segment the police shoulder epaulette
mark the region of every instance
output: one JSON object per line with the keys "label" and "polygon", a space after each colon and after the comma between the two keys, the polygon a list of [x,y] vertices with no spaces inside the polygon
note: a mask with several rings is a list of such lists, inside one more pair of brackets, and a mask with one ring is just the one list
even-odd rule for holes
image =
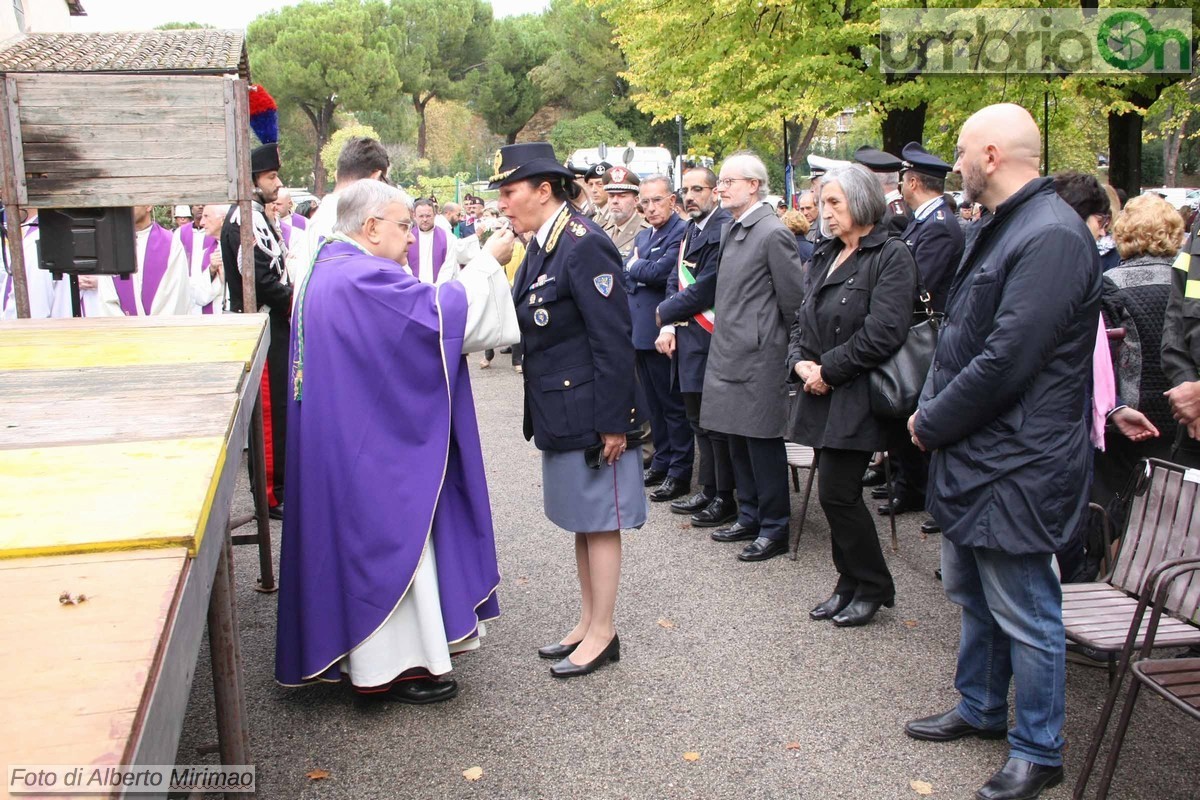
{"label": "police shoulder epaulette", "polygon": [[551,252],[556,246],[564,230],[568,227],[568,222],[573,218],[569,213],[562,213],[553,226],[547,238],[545,252]]}

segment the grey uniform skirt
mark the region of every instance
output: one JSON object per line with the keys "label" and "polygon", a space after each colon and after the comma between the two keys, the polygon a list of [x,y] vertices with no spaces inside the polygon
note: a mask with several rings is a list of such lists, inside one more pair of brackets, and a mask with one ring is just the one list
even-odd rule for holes
{"label": "grey uniform skirt", "polygon": [[544,508],[547,518],[558,526],[572,532],[585,533],[640,528],[647,519],[648,503],[644,488],[641,445],[627,449],[614,466],[603,462],[599,469],[591,469],[586,464],[583,450],[561,451],[542,451]]}

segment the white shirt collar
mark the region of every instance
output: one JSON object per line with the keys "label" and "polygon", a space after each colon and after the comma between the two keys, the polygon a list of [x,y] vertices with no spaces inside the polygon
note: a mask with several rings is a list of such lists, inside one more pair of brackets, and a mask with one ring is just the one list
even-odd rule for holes
{"label": "white shirt collar", "polygon": [[544,248],[550,232],[555,222],[566,207],[566,203],[562,203],[554,213],[544,222],[535,235],[539,248]]}
{"label": "white shirt collar", "polygon": [[746,217],[760,206],[767,204],[765,200],[761,201],[756,201],[750,205],[751,206],[736,219],[736,223],[742,223],[746,218]]}
{"label": "white shirt collar", "polygon": [[944,198],[940,195],[932,198],[923,203],[915,210],[914,215],[916,219],[922,221],[937,208],[939,204],[944,203]]}

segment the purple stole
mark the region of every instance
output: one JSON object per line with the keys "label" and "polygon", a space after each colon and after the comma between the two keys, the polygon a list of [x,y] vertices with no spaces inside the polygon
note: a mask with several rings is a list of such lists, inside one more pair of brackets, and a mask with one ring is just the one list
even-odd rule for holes
{"label": "purple stole", "polygon": [[[186,225],[180,229],[180,239],[189,264],[189,277],[196,268],[196,265],[192,263],[193,256],[194,226]],[[210,265],[212,254],[219,243],[217,240],[205,234],[202,246],[200,270],[207,271]],[[202,313],[208,315],[213,314],[213,304],[210,303],[202,307]]]}
{"label": "purple stole", "polygon": [[[6,308],[12,295],[14,284],[14,280],[11,272],[6,272],[5,279],[5,287],[2,302],[0,302],[0,310]],[[22,248],[24,245],[24,241],[34,232],[38,230],[38,224],[36,220],[29,224],[25,232],[22,237]],[[25,264],[26,275],[29,275],[29,270],[39,268],[36,264],[32,265]]]}
{"label": "purple stole", "polygon": [[[436,282],[447,253],[447,237],[445,231],[435,225],[433,232],[433,238],[432,255],[434,263],[434,274],[432,282]],[[414,231],[414,236],[417,240],[409,247],[408,256],[408,264],[412,274],[420,280],[421,272],[420,258],[419,231]]]}
{"label": "purple stole", "polygon": [[[144,258],[141,266],[142,278],[141,300],[146,316],[151,314],[152,303],[168,265],[172,240],[171,233],[156,223],[151,224]],[[132,278],[125,279],[114,276],[113,281],[123,312],[128,316],[139,316],[134,293],[134,286]]]}
{"label": "purple stole", "polygon": [[279,222],[280,230],[289,249],[291,248],[291,242],[294,229],[306,230],[307,223],[307,219],[300,214],[292,213],[288,218],[280,218]]}

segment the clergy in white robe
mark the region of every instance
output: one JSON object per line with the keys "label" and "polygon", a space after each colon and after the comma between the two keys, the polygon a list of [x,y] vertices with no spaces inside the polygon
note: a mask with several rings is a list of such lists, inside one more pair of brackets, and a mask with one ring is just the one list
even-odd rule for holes
{"label": "clergy in white robe", "polygon": [[454,281],[434,286],[415,280],[403,267],[411,239],[411,215],[398,190],[376,181],[358,181],[340,196],[336,229],[320,250],[298,296],[293,317],[292,398],[288,412],[289,513],[284,516],[275,679],[288,686],[348,676],[355,689],[366,697],[420,704],[447,700],[457,695],[457,684],[437,677],[450,671],[450,654],[477,647],[486,621],[499,615],[495,594],[499,580],[490,510],[465,353],[515,342],[518,337],[515,309],[502,266],[513,250],[512,234],[497,235]]}
{"label": "clergy in white robe", "polygon": [[94,277],[94,292],[84,292],[84,316],[148,316],[189,314],[193,303],[190,287],[187,255],[179,239],[152,220],[152,206],[134,206],[135,241],[137,270],[126,278],[103,275]]}
{"label": "clergy in white robe", "polygon": [[424,283],[441,284],[455,278],[459,269],[459,240],[451,233],[436,225],[436,220],[444,218],[434,214],[432,202],[422,199],[414,203],[412,214],[416,225],[413,231],[414,239],[407,252],[407,267],[412,274]]}
{"label": "clergy in white robe", "polygon": [[[24,264],[30,307],[30,316],[35,319],[56,316],[70,316],[70,308],[68,304],[65,315],[57,312],[55,301],[58,284],[68,284],[67,280],[55,281],[51,273],[39,267],[39,242],[40,232],[37,209],[22,209],[28,213],[21,225]],[[0,319],[17,319],[16,295],[6,230],[5,230],[3,272],[3,286],[0,292]]]}
{"label": "clergy in white robe", "polygon": [[199,230],[186,225],[174,232],[188,259],[189,273],[189,289],[192,299],[190,313],[200,315],[219,315],[224,312],[226,293],[222,256],[219,241],[220,234],[229,206],[224,204],[206,204],[201,213]]}

